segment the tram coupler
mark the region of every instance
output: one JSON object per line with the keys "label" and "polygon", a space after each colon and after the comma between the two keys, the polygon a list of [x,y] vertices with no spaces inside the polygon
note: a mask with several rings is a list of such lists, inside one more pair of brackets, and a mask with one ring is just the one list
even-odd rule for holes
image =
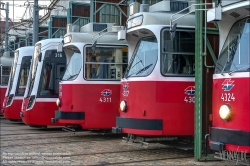
{"label": "tram coupler", "polygon": [[115,134],[121,134],[122,132],[122,128],[116,127],[112,127],[112,133]]}
{"label": "tram coupler", "polygon": [[24,116],[23,112],[20,112],[20,117],[24,117]]}
{"label": "tram coupler", "polygon": [[56,118],[51,118],[51,122],[54,123],[55,123],[59,120]]}

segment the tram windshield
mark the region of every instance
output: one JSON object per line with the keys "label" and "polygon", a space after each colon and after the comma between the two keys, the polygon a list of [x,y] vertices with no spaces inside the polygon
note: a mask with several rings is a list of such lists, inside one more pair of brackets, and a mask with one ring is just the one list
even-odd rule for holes
{"label": "tram windshield", "polygon": [[161,61],[161,71],[162,75],[167,76],[194,76],[195,56],[195,32],[192,30],[176,30],[174,39],[171,39],[170,32],[169,34],[169,29],[165,29],[162,33],[162,45],[161,50],[162,48]]}
{"label": "tram windshield", "polygon": [[216,65],[215,73],[222,73],[239,72],[250,71],[250,46],[249,48],[250,42],[250,19],[249,17],[247,18],[242,20],[235,23],[231,29],[225,42],[223,47]]}
{"label": "tram windshield", "polygon": [[125,78],[131,77],[143,77],[147,76],[153,71],[154,67],[157,62],[158,54],[158,44],[157,40],[155,36],[151,36],[153,37],[146,37],[141,39],[137,45],[137,46],[131,60],[126,73],[125,74]]}
{"label": "tram windshield", "polygon": [[30,77],[30,79],[28,83],[28,86],[26,87],[30,88],[28,90],[28,96],[30,96],[34,85],[36,72],[37,70],[37,68],[39,57],[41,53],[41,44],[39,43],[38,45],[37,43],[34,49],[34,52],[31,65],[29,77]]}
{"label": "tram windshield", "polygon": [[18,81],[17,85],[16,94],[18,96],[23,96],[24,94],[27,82],[28,75],[31,63],[31,60],[32,56],[27,56],[23,57],[20,69]]}
{"label": "tram windshield", "polygon": [[85,67],[84,78],[88,80],[120,80],[123,74],[123,73],[127,66],[127,58],[128,60],[127,53],[127,46],[98,46],[94,49],[93,50],[91,46],[86,46],[85,49],[86,56],[85,57],[84,64],[85,62]]}
{"label": "tram windshield", "polygon": [[10,75],[10,81],[9,79],[10,83],[9,82],[8,96],[10,94],[13,84],[15,73],[18,61],[19,51],[15,51],[13,64],[12,69]]}
{"label": "tram windshield", "polygon": [[73,51],[65,51],[68,52],[67,56],[70,56],[70,60],[67,66],[64,74],[62,79],[63,81],[72,80],[76,78],[79,74],[81,70],[82,66],[82,56],[80,50],[78,48],[74,47]]}

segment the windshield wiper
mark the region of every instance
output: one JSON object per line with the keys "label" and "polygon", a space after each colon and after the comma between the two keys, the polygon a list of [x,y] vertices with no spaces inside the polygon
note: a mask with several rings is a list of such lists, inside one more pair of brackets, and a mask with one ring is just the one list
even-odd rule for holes
{"label": "windshield wiper", "polygon": [[137,75],[146,70],[152,65],[154,64],[149,64],[151,65],[146,66],[138,71],[135,72],[131,74],[124,78],[126,78],[126,79],[135,74]]}
{"label": "windshield wiper", "polygon": [[79,74],[73,74],[75,75],[70,75],[70,77],[65,80],[68,80],[75,78],[74,77],[78,75]]}
{"label": "windshield wiper", "polygon": [[232,75],[234,72],[247,68],[246,70],[250,70],[250,66],[244,66],[244,67],[237,69],[228,73],[230,75]]}
{"label": "windshield wiper", "polygon": [[149,64],[151,65],[146,66],[138,71],[136,74],[137,75],[144,71],[146,71],[149,67],[153,65],[154,64]]}

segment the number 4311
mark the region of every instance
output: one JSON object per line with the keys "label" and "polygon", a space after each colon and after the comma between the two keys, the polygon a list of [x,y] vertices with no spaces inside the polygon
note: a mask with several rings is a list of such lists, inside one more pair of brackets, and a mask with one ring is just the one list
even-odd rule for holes
{"label": "number 4311", "polygon": [[221,98],[223,101],[235,101],[234,93],[222,93]]}
{"label": "number 4311", "polygon": [[111,97],[102,97],[98,100],[101,102],[111,102]]}

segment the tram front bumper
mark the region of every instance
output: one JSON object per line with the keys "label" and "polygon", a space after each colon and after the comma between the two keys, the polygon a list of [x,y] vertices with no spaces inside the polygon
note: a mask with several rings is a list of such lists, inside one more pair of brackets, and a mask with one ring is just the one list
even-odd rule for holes
{"label": "tram front bumper", "polygon": [[84,120],[85,118],[85,113],[83,112],[68,112],[57,110],[55,112],[55,118],[51,118],[51,122],[54,123],[55,123],[59,120],[61,119],[66,120]]}
{"label": "tram front bumper", "polygon": [[243,131],[241,130],[227,129],[223,128],[211,127],[210,129],[211,133],[210,140],[211,140],[210,145],[210,149],[214,150],[221,151],[225,149],[225,145],[228,144],[240,146],[250,146],[250,132]]}
{"label": "tram front bumper", "polygon": [[112,132],[117,134],[120,133],[121,133],[126,130],[130,130],[130,132],[139,133],[143,134],[143,133],[147,135],[151,133],[154,135],[160,135],[162,134],[163,124],[163,120],[157,119],[144,119],[132,118],[128,118],[117,116],[116,119],[116,127],[112,127]]}

